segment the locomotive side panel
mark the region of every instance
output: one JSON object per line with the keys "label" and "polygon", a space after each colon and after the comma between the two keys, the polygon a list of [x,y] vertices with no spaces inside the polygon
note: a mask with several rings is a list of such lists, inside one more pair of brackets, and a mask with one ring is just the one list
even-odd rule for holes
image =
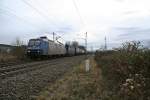
{"label": "locomotive side panel", "polygon": [[65,55],[66,51],[66,50],[64,45],[60,45],[60,53],[61,55]]}
{"label": "locomotive side panel", "polygon": [[49,56],[54,55],[55,55],[55,46],[54,42],[51,42],[50,40],[49,44],[48,53]]}
{"label": "locomotive side panel", "polygon": [[41,44],[41,51],[43,52],[40,54],[44,56],[48,55],[48,51],[49,43],[46,41],[42,41]]}
{"label": "locomotive side panel", "polygon": [[48,51],[49,51],[48,55],[64,55],[66,53],[64,45],[59,44],[55,43],[52,41],[49,42],[49,47]]}

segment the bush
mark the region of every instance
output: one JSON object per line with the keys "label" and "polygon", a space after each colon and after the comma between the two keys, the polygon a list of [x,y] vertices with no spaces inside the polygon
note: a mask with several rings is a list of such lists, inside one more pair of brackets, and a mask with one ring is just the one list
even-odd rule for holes
{"label": "bush", "polygon": [[95,60],[96,60],[99,67],[101,67],[103,79],[107,90],[112,92],[112,97],[117,94],[117,97],[120,97],[120,100],[146,100],[150,99],[150,50],[143,49],[140,43],[141,42],[137,42],[133,41],[134,42],[128,42],[124,43],[122,47],[113,51],[104,51],[96,52],[95,56]]}
{"label": "bush", "polygon": [[19,59],[24,59],[25,57],[25,48],[22,46],[17,46],[13,48],[12,53],[12,54],[18,58]]}
{"label": "bush", "polygon": [[24,59],[25,57],[26,46],[24,45],[22,44],[24,44],[23,41],[22,41],[18,38],[17,37],[14,43],[13,42],[14,47],[12,51],[12,54],[18,58],[19,59]]}

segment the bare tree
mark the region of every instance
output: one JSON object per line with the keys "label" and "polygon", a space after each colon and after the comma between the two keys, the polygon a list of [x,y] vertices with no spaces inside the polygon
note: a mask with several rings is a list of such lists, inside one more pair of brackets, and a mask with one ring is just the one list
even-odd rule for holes
{"label": "bare tree", "polygon": [[25,56],[25,46],[22,44],[24,44],[23,41],[19,40],[21,39],[17,37],[13,43],[14,47],[12,51],[13,55],[17,57],[19,59],[23,59]]}
{"label": "bare tree", "polygon": [[77,41],[73,41],[72,43],[73,47],[77,48],[78,46],[78,42]]}
{"label": "bare tree", "polygon": [[77,52],[78,42],[77,41],[73,41],[72,43],[72,47],[73,46],[75,50],[75,55]]}
{"label": "bare tree", "polygon": [[23,41],[22,42],[18,36],[13,43],[12,44],[12,45],[17,46],[22,46],[24,44]]}

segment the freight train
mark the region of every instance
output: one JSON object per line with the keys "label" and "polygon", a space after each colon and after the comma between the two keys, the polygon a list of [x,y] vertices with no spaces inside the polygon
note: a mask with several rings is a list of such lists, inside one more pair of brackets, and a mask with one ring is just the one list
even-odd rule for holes
{"label": "freight train", "polygon": [[61,56],[70,56],[85,54],[86,50],[85,50],[84,46],[80,46],[78,45],[74,46],[74,45],[70,43],[66,43],[65,45],[57,41],[58,42],[55,42],[51,40],[50,40],[46,37],[45,36],[43,37],[32,39],[29,40],[27,48],[27,56],[30,57],[46,57]]}

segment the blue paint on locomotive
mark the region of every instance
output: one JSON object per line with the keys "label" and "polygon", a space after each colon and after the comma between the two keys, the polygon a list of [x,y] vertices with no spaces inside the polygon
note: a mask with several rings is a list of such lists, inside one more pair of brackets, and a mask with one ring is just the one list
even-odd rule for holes
{"label": "blue paint on locomotive", "polygon": [[49,47],[49,42],[47,41],[41,41],[41,43],[40,47],[42,51],[42,55],[48,55],[48,47],[49,49],[48,45]]}
{"label": "blue paint on locomotive", "polygon": [[27,55],[32,56],[37,56],[44,55],[48,55],[48,47],[49,49],[48,45],[49,47],[49,42],[47,41],[42,40],[44,39],[30,39],[28,45],[27,51]]}

